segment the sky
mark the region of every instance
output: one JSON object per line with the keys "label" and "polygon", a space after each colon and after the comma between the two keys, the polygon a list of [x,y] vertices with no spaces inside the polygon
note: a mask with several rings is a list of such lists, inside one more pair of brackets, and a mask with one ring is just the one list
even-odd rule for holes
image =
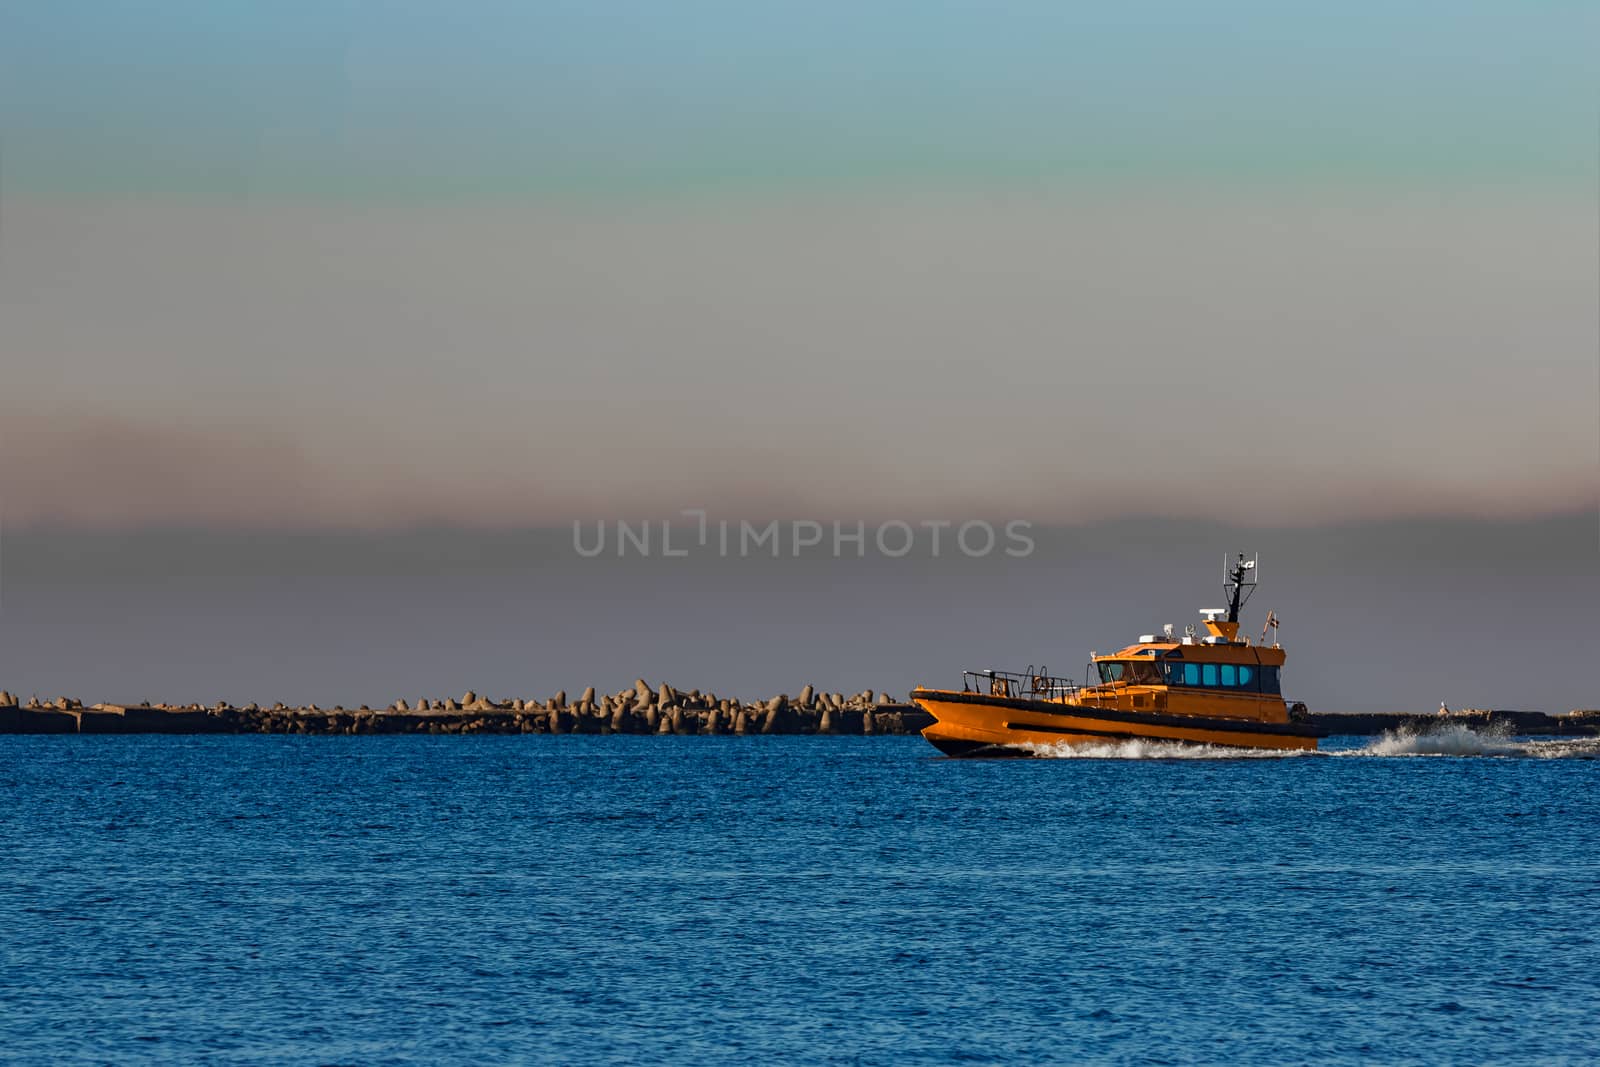
{"label": "sky", "polygon": [[[42,3],[0,7],[0,525],[12,538],[0,561],[13,605],[48,603],[41,535],[81,535],[157,575],[143,532],[238,537],[353,536],[374,550],[409,531],[561,531],[574,521],[661,520],[693,507],[736,520],[1026,520],[1048,530],[1204,523],[1206,560],[1238,531],[1433,530],[1540,545],[1548,522],[1594,523],[1600,503],[1600,66],[1600,9],[1592,4],[835,3]],[[546,593],[625,608],[633,575],[616,568]],[[1516,603],[1519,612],[1575,618],[1590,584]],[[215,615],[219,584],[202,585],[163,619]],[[791,593],[775,576],[717,572],[728,591]],[[1549,700],[1583,700],[1578,670],[1567,668]],[[328,574],[285,548],[277,572]],[[904,591],[876,570],[853,578],[887,597]],[[1164,605],[1169,589],[1134,573],[1143,600]],[[1462,584],[1483,577],[1482,560],[1452,572]]]}
{"label": "sky", "polygon": [[753,700],[814,686],[850,694],[869,688],[903,698],[915,685],[959,686],[963,669],[1047,667],[1080,681],[1091,652],[1111,653],[1170,622],[1179,634],[1222,600],[1222,554],[1243,549],[1259,556],[1259,585],[1242,613],[1242,633],[1259,640],[1269,609],[1282,621],[1285,694],[1319,711],[1433,711],[1439,705],[1554,711],[1600,707],[1594,659],[1600,568],[1594,516],[1537,520],[1390,520],[1292,530],[1144,519],[1031,529],[1031,553],[964,555],[947,540],[936,557],[926,545],[899,558],[824,551],[733,554],[576,556],[568,530],[243,531],[28,531],[6,534],[0,609],[0,686],[14,693],[127,703],[146,701],[382,705],[397,700],[458,698],[469,689],[503,699],[631,688],[635,678]]}
{"label": "sky", "polygon": [[[5,520],[13,525],[551,523],[710,506],[748,515],[1007,513],[1023,493],[1041,521],[1146,514],[1307,522],[1357,516],[1552,514],[1593,504],[1600,428],[1596,325],[1597,10],[1593,5],[973,4],[229,4],[8,4],[0,19],[0,339],[6,362]],[[1248,471],[1249,494],[1222,492]]]}

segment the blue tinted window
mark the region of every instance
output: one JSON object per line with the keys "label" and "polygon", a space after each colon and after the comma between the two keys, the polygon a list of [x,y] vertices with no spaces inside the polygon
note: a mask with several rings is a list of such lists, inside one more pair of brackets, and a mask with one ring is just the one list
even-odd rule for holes
{"label": "blue tinted window", "polygon": [[1199,665],[1194,663],[1188,663],[1184,665],[1184,683],[1190,685],[1198,685],[1200,681],[1200,672]]}
{"label": "blue tinted window", "polygon": [[1221,684],[1226,687],[1233,687],[1237,686],[1236,667],[1232,664],[1225,664],[1221,666]]}
{"label": "blue tinted window", "polygon": [[1218,673],[1216,664],[1208,663],[1202,665],[1202,673],[1203,685],[1210,687],[1215,687],[1218,683]]}
{"label": "blue tinted window", "polygon": [[1242,687],[1253,688],[1254,668],[1242,665],[1238,667],[1238,684]]}
{"label": "blue tinted window", "polygon": [[1175,663],[1165,663],[1163,666],[1167,684],[1172,685],[1180,684],[1182,680],[1182,665]]}
{"label": "blue tinted window", "polygon": [[1261,666],[1261,687],[1263,692],[1267,693],[1276,694],[1280,692],[1279,683],[1279,669],[1275,666]]}

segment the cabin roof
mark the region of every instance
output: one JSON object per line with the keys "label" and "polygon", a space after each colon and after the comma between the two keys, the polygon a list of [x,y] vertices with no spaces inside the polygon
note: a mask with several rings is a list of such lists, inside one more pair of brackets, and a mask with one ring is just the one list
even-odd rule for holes
{"label": "cabin roof", "polygon": [[1130,644],[1116,653],[1094,656],[1093,661],[1160,658],[1175,651],[1181,654],[1181,658],[1198,662],[1283,664],[1285,657],[1284,651],[1277,647],[1250,643],[1214,644],[1184,644],[1174,641]]}

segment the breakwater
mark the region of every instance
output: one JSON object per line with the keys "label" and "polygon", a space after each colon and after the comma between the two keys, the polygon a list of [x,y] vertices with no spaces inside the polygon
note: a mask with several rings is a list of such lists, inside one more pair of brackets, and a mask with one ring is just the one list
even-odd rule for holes
{"label": "breakwater", "polygon": [[[866,691],[850,696],[806,686],[794,697],[784,694],[753,702],[662,684],[652,687],[641,679],[631,688],[600,695],[591,687],[570,700],[565,690],[545,699],[492,699],[469,690],[459,698],[399,700],[382,708],[257,705],[84,704],[70,698],[20,701],[0,690],[0,734],[137,734],[264,733],[349,735],[405,734],[863,735],[894,736],[918,733],[934,720],[925,711],[883,692]],[[1561,715],[1517,710],[1464,710],[1448,714],[1372,713],[1311,713],[1309,721],[1333,735],[1374,736],[1388,732],[1425,733],[1445,724],[1461,724],[1478,731],[1527,736],[1600,736],[1600,710],[1577,710]]]}
{"label": "breakwater", "polygon": [[19,703],[0,691],[0,733],[130,733],[469,734],[581,734],[710,735],[787,734],[900,735],[917,733],[934,720],[923,711],[883,693],[864,692],[848,696],[807,685],[794,697],[784,694],[753,702],[662,684],[652,687],[641,679],[631,688],[599,695],[592,686],[571,700],[564,690],[546,699],[492,699],[469,690],[459,698],[399,700],[383,708],[256,705],[83,704],[70,698]]}

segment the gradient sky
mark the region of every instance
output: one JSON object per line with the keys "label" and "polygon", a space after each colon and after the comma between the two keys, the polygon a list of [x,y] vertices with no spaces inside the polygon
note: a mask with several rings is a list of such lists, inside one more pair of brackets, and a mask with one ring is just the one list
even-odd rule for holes
{"label": "gradient sky", "polygon": [[699,504],[737,515],[1015,514],[1050,522],[1150,514],[1311,523],[1350,516],[1550,514],[1593,504],[1600,424],[1596,361],[1596,6],[1589,4],[1396,5],[947,3],[202,4],[8,4],[0,15],[0,326],[5,520],[12,525],[558,523],[575,516],[660,515]]}

